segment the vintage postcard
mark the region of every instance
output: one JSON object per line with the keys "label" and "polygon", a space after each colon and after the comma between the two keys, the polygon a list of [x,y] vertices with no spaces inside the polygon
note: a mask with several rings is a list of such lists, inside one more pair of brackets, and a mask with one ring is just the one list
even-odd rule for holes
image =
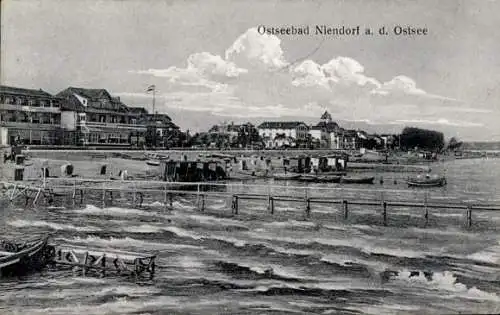
{"label": "vintage postcard", "polygon": [[0,314],[500,314],[500,69],[499,0],[268,0],[1,0],[0,117]]}

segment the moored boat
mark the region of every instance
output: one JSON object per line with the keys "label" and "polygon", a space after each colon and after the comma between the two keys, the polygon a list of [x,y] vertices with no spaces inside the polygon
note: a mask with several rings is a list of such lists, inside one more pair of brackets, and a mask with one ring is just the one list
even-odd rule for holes
{"label": "moored boat", "polygon": [[347,184],[373,184],[375,177],[371,176],[342,176],[340,180],[340,183]]}
{"label": "moored boat", "polygon": [[147,165],[154,166],[158,166],[160,165],[160,161],[158,160],[147,160],[146,163]]}
{"label": "moored boat", "polygon": [[435,176],[425,175],[426,176],[419,175],[419,176],[407,179],[407,183],[409,187],[441,187],[447,184],[446,179],[444,176],[440,176],[434,175]]}
{"label": "moored boat", "polygon": [[276,173],[278,174],[274,174],[273,177],[274,180],[296,180],[300,178],[301,176],[301,174],[293,173]]}
{"label": "moored boat", "polygon": [[341,176],[333,175],[319,175],[317,179],[319,182],[326,183],[339,183],[341,179]]}
{"label": "moored boat", "polygon": [[52,260],[54,256],[54,248],[48,244],[48,237],[44,237],[32,241],[18,242],[3,240],[0,245],[0,269],[1,275],[7,275],[21,273],[42,268]]}
{"label": "moored boat", "polygon": [[298,179],[299,181],[308,182],[317,182],[318,180],[318,176],[313,174],[301,174],[299,178]]}

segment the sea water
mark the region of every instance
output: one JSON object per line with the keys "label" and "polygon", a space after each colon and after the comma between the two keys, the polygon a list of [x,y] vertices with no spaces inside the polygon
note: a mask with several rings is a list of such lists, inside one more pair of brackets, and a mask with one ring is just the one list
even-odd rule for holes
{"label": "sea water", "polygon": [[[241,202],[239,215],[231,215],[230,201],[223,198],[207,198],[205,213],[198,210],[195,197],[176,197],[171,211],[166,209],[161,198],[147,197],[142,208],[119,204],[101,207],[96,196],[95,202],[75,206],[63,202],[52,208],[25,209],[14,205],[5,205],[0,222],[4,237],[15,238],[51,233],[53,242],[83,246],[93,249],[159,253],[155,278],[138,282],[122,277],[85,277],[67,270],[47,270],[18,278],[4,278],[0,283],[0,314],[291,314],[415,314],[500,313],[500,212],[473,212],[473,226],[467,228],[464,211],[431,209],[429,222],[425,224],[422,209],[401,208],[389,209],[389,225],[383,226],[380,209],[374,207],[353,206],[346,221],[338,205],[312,205],[312,216],[305,219],[303,203],[276,203],[275,215],[271,215],[263,201]],[[500,165],[498,160],[461,160],[447,164],[448,185],[445,189],[437,188],[432,193],[442,200],[496,200]],[[384,184],[374,187],[394,190],[406,188],[397,174],[374,174],[385,177]],[[361,184],[358,189],[343,194],[365,195]],[[252,188],[253,192],[266,192],[266,182],[261,181],[262,188]],[[283,191],[293,194],[292,187]]]}

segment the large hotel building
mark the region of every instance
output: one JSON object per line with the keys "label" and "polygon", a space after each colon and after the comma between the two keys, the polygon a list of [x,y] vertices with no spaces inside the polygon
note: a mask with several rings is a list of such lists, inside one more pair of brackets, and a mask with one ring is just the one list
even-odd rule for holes
{"label": "large hotel building", "polygon": [[166,114],[150,114],[142,107],[129,107],[120,101],[119,97],[113,97],[104,89],[89,89],[70,87],[60,92],[54,96],[44,91],[4,86],[0,86],[0,144],[13,144],[18,143],[34,145],[64,145],[95,146],[99,145],[114,146],[142,146],[146,144],[166,147],[169,140],[175,137],[179,133],[179,129]]}

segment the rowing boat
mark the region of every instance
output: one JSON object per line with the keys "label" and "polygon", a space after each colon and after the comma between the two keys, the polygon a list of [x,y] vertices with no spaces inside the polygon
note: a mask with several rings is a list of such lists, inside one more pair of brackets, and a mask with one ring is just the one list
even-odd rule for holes
{"label": "rowing boat", "polygon": [[160,161],[158,160],[147,160],[146,163],[147,165],[154,166],[158,166],[160,165]]}
{"label": "rowing boat", "polygon": [[48,236],[31,241],[21,242],[17,242],[6,240],[2,240],[0,244],[0,271],[1,275],[6,275],[23,273],[31,270],[35,270],[45,266],[45,265],[51,261],[54,255],[54,248],[48,244]]}
{"label": "rowing boat", "polygon": [[446,179],[444,176],[439,176],[435,175],[431,177],[432,176],[425,175],[427,176],[418,176],[413,178],[409,178],[407,179],[407,183],[409,187],[421,187],[425,188],[430,187],[441,187],[446,185],[447,184]]}
{"label": "rowing boat", "polygon": [[340,181],[340,183],[347,184],[373,184],[375,178],[372,176],[362,176],[358,177],[354,176],[343,176]]}
{"label": "rowing boat", "polygon": [[300,178],[301,176],[301,174],[293,173],[280,173],[278,174],[274,174],[273,176],[274,180],[296,180]]}

